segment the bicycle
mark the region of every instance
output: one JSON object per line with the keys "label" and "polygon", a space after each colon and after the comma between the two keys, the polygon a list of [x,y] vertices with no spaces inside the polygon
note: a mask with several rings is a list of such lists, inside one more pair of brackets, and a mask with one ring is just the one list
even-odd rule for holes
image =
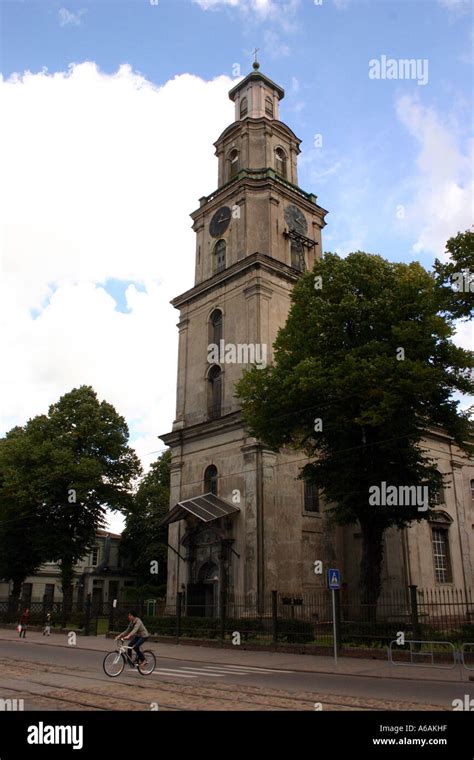
{"label": "bicycle", "polygon": [[156,658],[154,654],[151,650],[142,650],[145,657],[145,665],[138,661],[138,657],[132,658],[133,647],[123,644],[124,639],[120,638],[121,643],[116,650],[106,654],[103,661],[103,668],[106,675],[110,677],[117,677],[122,673],[127,662],[131,668],[137,668],[141,675],[149,675],[155,670],[156,664]]}

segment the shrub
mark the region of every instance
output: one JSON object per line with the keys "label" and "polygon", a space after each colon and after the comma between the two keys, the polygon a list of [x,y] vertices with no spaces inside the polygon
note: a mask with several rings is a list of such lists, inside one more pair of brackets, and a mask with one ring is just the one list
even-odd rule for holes
{"label": "shrub", "polygon": [[293,643],[301,644],[310,642],[314,640],[314,625],[311,621],[296,619],[278,619],[278,640]]}

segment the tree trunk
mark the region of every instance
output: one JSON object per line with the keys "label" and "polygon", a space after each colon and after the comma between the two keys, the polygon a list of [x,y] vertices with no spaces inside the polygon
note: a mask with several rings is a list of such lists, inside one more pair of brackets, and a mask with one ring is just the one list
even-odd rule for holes
{"label": "tree trunk", "polygon": [[384,528],[378,525],[375,520],[366,519],[360,521],[363,542],[360,575],[361,603],[366,606],[368,622],[376,621],[377,603],[381,589],[381,571],[383,556],[383,540]]}
{"label": "tree trunk", "polygon": [[19,605],[20,601],[20,597],[22,584],[24,579],[12,579],[13,583],[13,586],[11,594],[9,598],[8,609],[8,615],[9,619],[15,619],[18,615]]}
{"label": "tree trunk", "polygon": [[61,574],[63,601],[63,627],[66,627],[71,614],[72,608],[73,581],[74,575],[73,565],[70,558],[62,558],[61,563]]}

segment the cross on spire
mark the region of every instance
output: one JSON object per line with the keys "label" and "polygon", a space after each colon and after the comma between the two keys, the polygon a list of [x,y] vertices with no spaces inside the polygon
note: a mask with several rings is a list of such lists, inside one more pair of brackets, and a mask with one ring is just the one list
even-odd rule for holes
{"label": "cross on spire", "polygon": [[253,62],[253,67],[254,69],[258,69],[260,65],[257,59],[257,54],[259,51],[258,47],[257,49],[256,47],[253,52],[255,57],[254,64]]}

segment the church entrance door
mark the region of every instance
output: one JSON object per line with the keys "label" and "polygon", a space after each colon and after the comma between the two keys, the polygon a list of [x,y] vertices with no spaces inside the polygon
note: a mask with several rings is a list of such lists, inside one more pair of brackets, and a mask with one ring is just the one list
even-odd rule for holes
{"label": "church entrance door", "polygon": [[217,595],[219,576],[217,565],[213,562],[206,562],[201,568],[198,575],[198,583],[187,585],[187,614],[191,616],[210,617],[214,617],[217,612]]}

